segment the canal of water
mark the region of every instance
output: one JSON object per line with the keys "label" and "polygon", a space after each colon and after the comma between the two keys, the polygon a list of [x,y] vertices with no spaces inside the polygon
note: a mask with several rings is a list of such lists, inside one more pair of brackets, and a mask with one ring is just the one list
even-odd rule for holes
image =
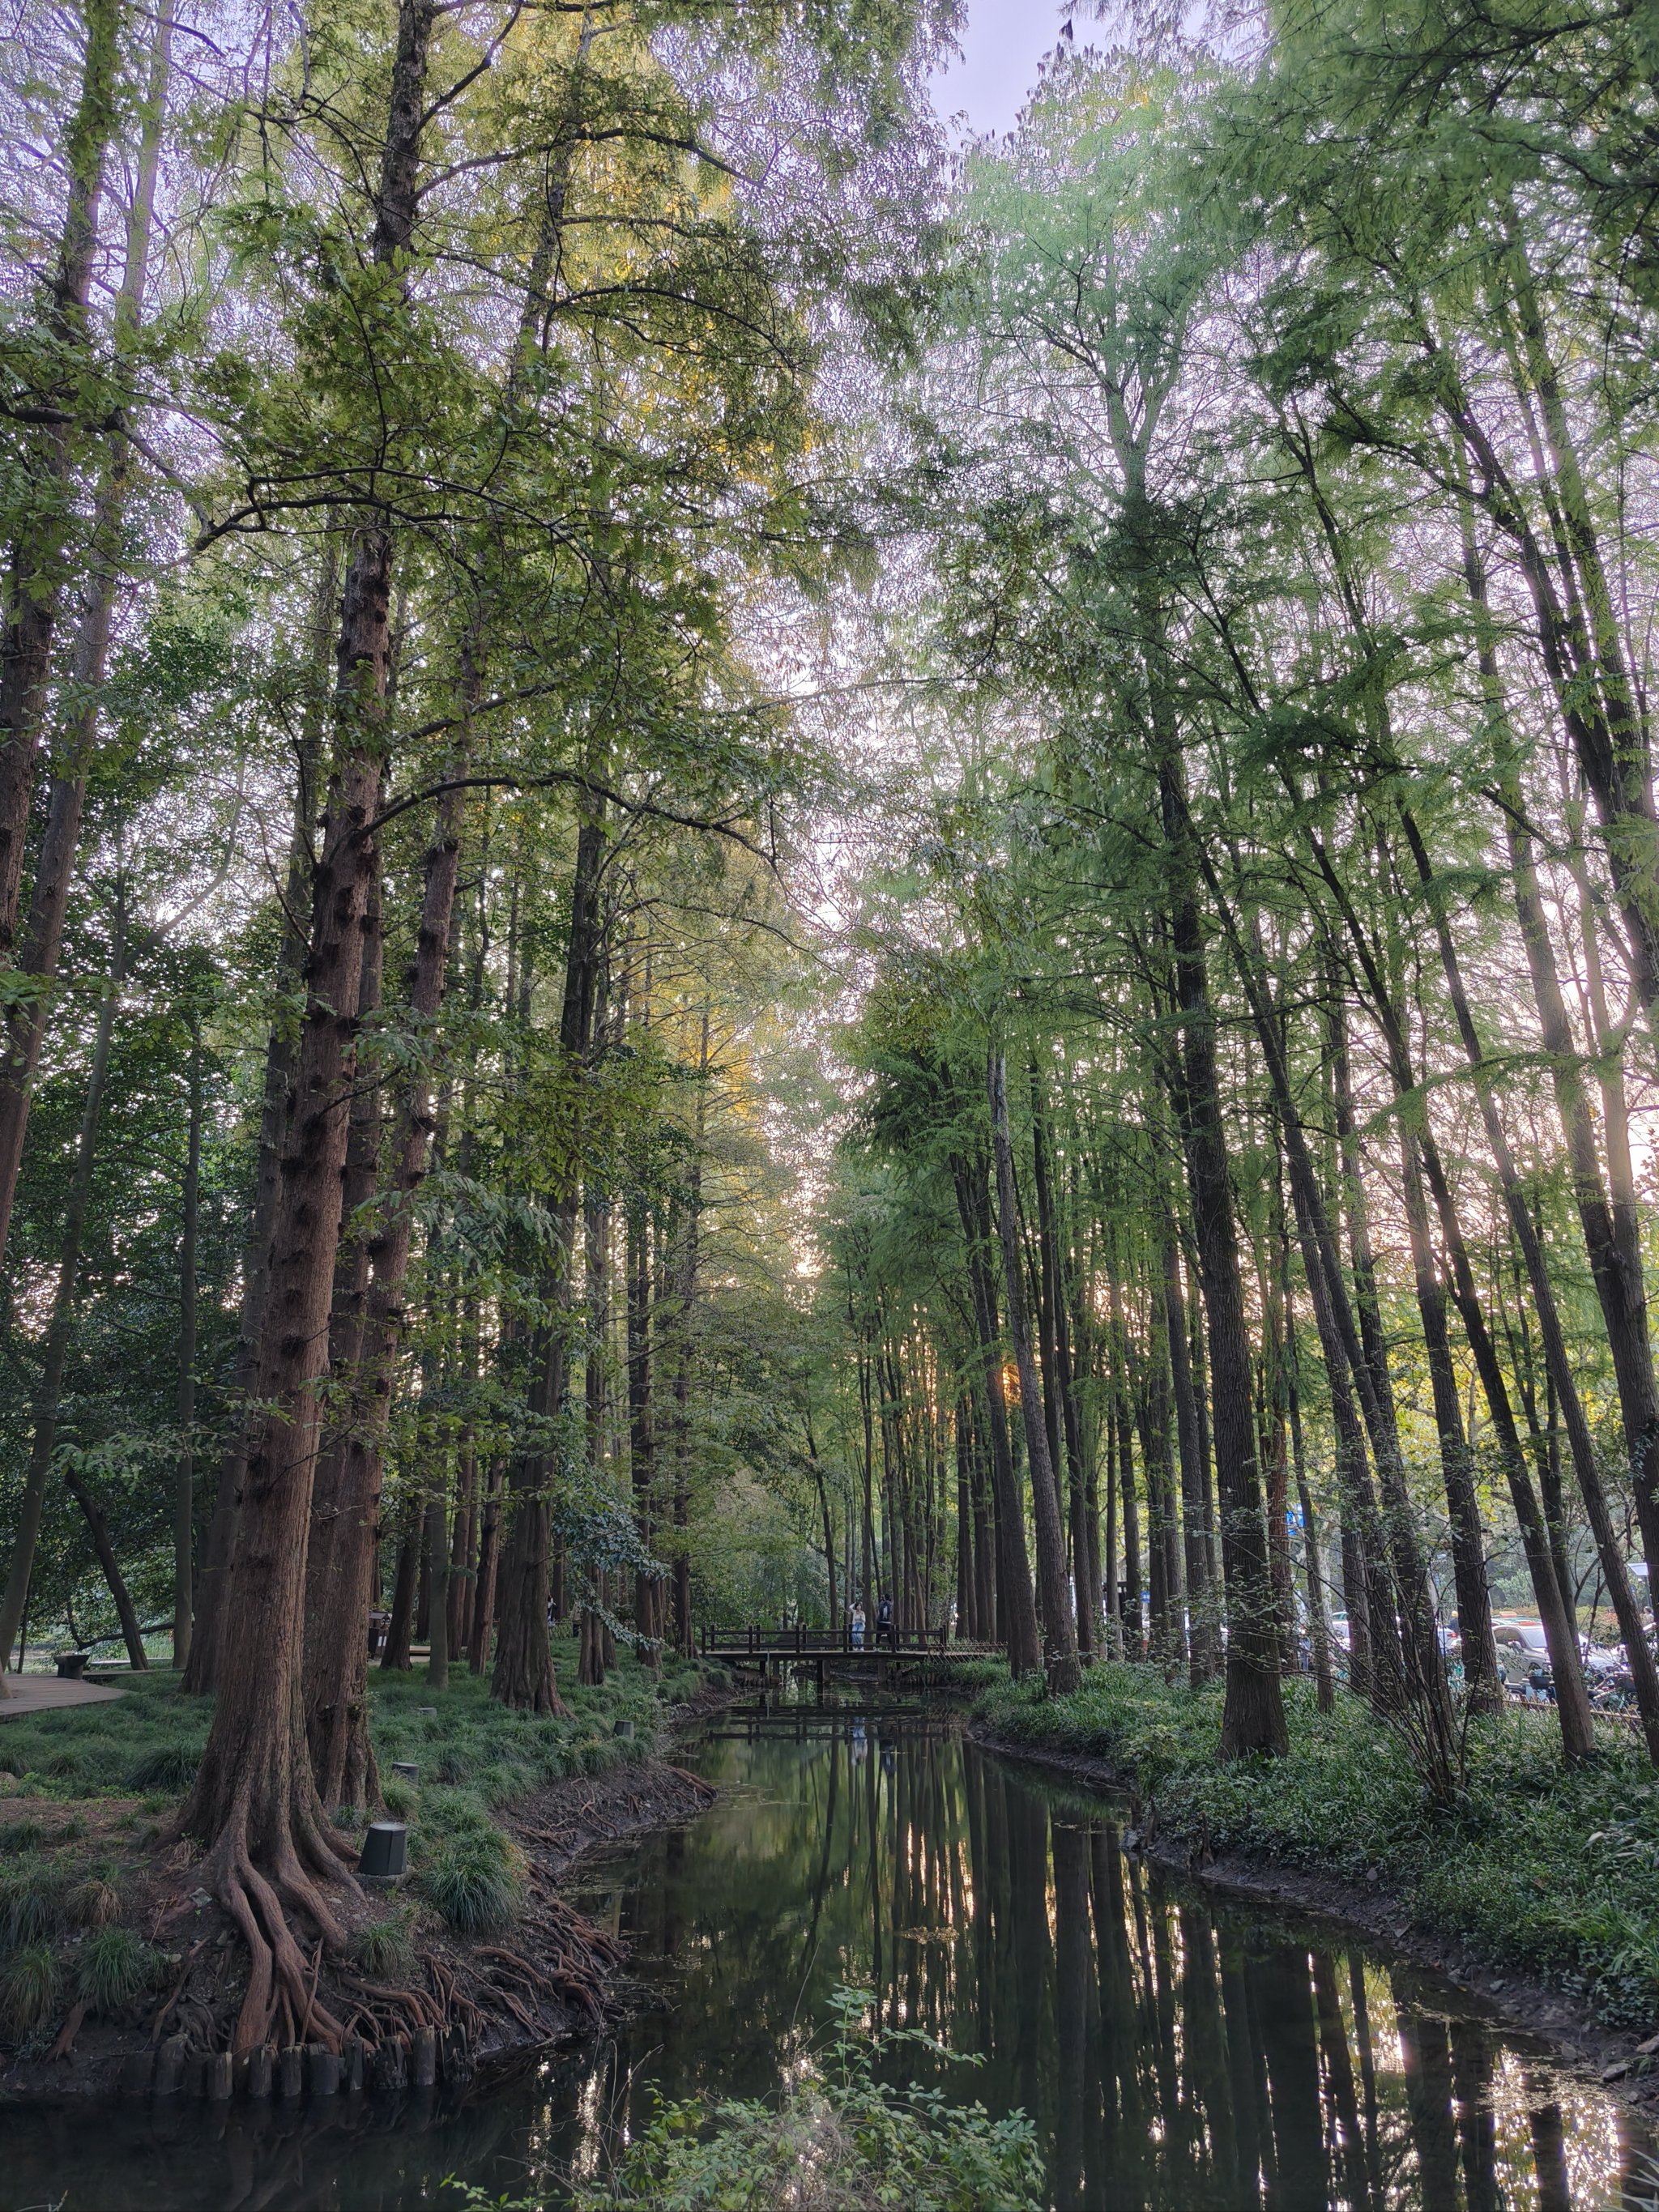
{"label": "canal of water", "polygon": [[1122,1850],[1113,1809],[978,1750],[948,1716],[798,1711],[723,1718],[685,1756],[721,1793],[695,1825],[616,1851],[589,1869],[579,1893],[589,1914],[627,1937],[636,2002],[616,2031],[461,2101],[340,2100],[295,2108],[236,2106],[210,2122],[198,2107],[71,2109],[0,2116],[0,2207],[75,2212],[406,2212],[461,2203],[450,2181],[556,2204],[561,2173],[599,2171],[648,2115],[653,2097],[767,2096],[823,2035],[839,1987],[868,1988],[884,2023],[922,2028],[974,2065],[896,2045],[888,2070],[932,2080],[951,2097],[1031,2116],[1042,2142],[1059,2212],[1659,2212],[1659,2169],[1621,2105],[1439,1983],[1330,1931],[1224,1905],[1149,1869]]}

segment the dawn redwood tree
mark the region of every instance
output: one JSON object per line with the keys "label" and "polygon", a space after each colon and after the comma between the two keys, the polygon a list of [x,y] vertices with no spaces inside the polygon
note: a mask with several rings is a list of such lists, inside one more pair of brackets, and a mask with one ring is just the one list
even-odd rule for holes
{"label": "dawn redwood tree", "polygon": [[[566,1710],[557,1691],[548,1631],[552,1541],[549,1499],[551,1455],[544,1445],[520,1452],[511,1469],[508,1496],[514,1511],[497,1576],[497,1633],[491,1693],[507,1705],[537,1712],[562,1713]],[[579,1089],[591,1057],[606,918],[604,882],[607,842],[605,802],[592,795],[582,807],[579,826],[558,1038],[559,1048],[571,1085]],[[532,1334],[529,1408],[544,1422],[553,1422],[564,1410],[569,1379],[568,1321],[575,1306],[575,1243],[581,1192],[579,1155],[574,1145],[568,1146],[550,1208],[553,1250],[544,1298],[551,1313]]]}
{"label": "dawn redwood tree", "polygon": [[[19,357],[34,389],[16,394],[16,414],[34,424],[19,471],[22,498],[13,526],[0,635],[0,963],[15,964],[21,897],[41,735],[48,708],[54,644],[82,532],[76,492],[83,419],[101,412],[88,312],[98,259],[100,215],[118,122],[123,19],[120,0],[89,0],[83,15],[80,94],[63,138],[67,191],[59,238],[29,343]],[[0,1066],[0,1260],[4,1255],[21,1154],[22,1126],[32,1054],[18,1016],[9,1011],[6,1059]],[[142,291],[157,144],[146,131],[119,320],[129,326]],[[43,854],[49,882],[66,875],[76,841],[67,820],[77,779],[72,773],[54,813],[56,834]],[[55,964],[54,933],[61,930],[61,908],[50,900],[27,947],[30,963],[44,975]],[[95,683],[109,617],[106,604],[100,623],[96,587],[86,628],[88,675]],[[113,552],[112,488],[106,488],[96,556],[106,562]],[[118,475],[128,459],[118,442],[111,455]],[[157,40],[164,85],[167,48]]]}
{"label": "dawn redwood tree", "polygon": [[[362,1328],[345,1421],[335,1442],[336,1486],[330,1498],[313,1500],[313,1512],[329,1510],[326,1570],[307,1578],[306,1699],[308,1735],[318,1788],[325,1806],[363,1806],[377,1801],[378,1784],[368,1729],[368,1654],[363,1626],[370,1610],[384,1458],[404,1318],[404,1291],[414,1231],[414,1205],[427,1170],[434,1125],[434,1080],[429,1063],[422,1060],[404,1085],[390,1144],[390,1165],[378,1219],[368,1239]],[[407,998],[411,1018],[429,1036],[441,1002],[460,854],[464,793],[459,787],[447,791],[439,804],[428,854]],[[313,1516],[313,1543],[321,1533]]]}
{"label": "dawn redwood tree", "polygon": [[1024,1255],[1020,1248],[1018,1211],[1007,1109],[1005,1057],[994,1049],[988,1057],[988,1084],[997,1189],[998,1231],[1003,1258],[1009,1332],[1019,1379],[1022,1419],[1026,1442],[1036,1540],[1038,1586],[1042,1597],[1045,1668],[1050,1688],[1060,1695],[1074,1691],[1081,1682],[1077,1632],[1066,1566],[1064,1531],[1055,1469],[1050,1454],[1041,1383],[1026,1314]]}
{"label": "dawn redwood tree", "polygon": [[[374,822],[385,759],[393,534],[388,514],[368,507],[356,517],[342,603],[333,773],[313,879],[303,1017],[289,1134],[273,1225],[270,1277],[255,1393],[258,1401],[224,1599],[233,1633],[223,1641],[213,1725],[179,1825],[209,1845],[204,1871],[246,1942],[252,1970],[233,2045],[239,2052],[264,2042],[282,1996],[301,2033],[337,2048],[341,2025],[321,2006],[287,1915],[301,1913],[332,1944],[343,1933],[325,1887],[350,1881],[344,1866],[354,1848],[328,1826],[313,1778],[306,1730],[302,1680],[305,1566],[340,1211],[366,904],[374,870]],[[417,212],[417,181],[435,0],[402,0],[368,257],[372,277],[397,296]]]}
{"label": "dawn redwood tree", "polygon": [[[135,454],[118,405],[106,438],[87,544],[93,576],[80,615],[71,676],[81,700],[63,756],[52,762],[46,825],[34,852],[28,915],[16,949],[15,965],[34,986],[7,1004],[0,1041],[0,1261],[3,1261],[27,1122],[29,1097],[47,1025],[51,985],[57,973],[107,665],[114,611],[127,566],[125,527],[135,470]],[[112,319],[111,343],[118,364],[133,350],[142,333],[171,69],[173,15],[167,5],[158,14],[142,99],[139,142],[125,230],[124,269]],[[14,611],[20,662],[41,648],[20,603]],[[77,187],[86,197],[85,227],[95,233],[98,199],[89,167]],[[88,68],[103,67],[94,44],[105,37],[100,10],[88,15]],[[36,630],[57,617],[44,603],[34,617]],[[0,743],[8,750],[22,740],[15,734]],[[88,145],[81,158],[90,166],[94,152]],[[32,588],[51,591],[44,575]],[[16,772],[24,774],[20,748]]]}

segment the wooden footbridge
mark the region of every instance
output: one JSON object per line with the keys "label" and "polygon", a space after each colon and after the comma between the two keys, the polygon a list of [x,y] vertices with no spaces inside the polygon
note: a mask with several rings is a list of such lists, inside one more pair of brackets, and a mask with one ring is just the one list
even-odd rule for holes
{"label": "wooden footbridge", "polygon": [[999,1656],[1000,1645],[951,1638],[946,1627],[908,1631],[866,1629],[857,1641],[851,1628],[817,1629],[790,1623],[772,1626],[757,1624],[722,1625],[705,1622],[697,1630],[700,1656],[733,1668],[756,1670],[765,1680],[789,1666],[812,1669],[821,1690],[828,1671],[880,1682],[966,1657]]}

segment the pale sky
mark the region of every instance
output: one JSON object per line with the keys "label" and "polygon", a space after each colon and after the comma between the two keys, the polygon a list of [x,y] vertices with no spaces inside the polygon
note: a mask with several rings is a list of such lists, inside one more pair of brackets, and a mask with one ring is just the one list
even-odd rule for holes
{"label": "pale sky", "polygon": [[965,111],[971,130],[1001,134],[1010,128],[1036,76],[1038,61],[1055,45],[1061,22],[1073,9],[1054,0],[967,0],[965,25],[960,35],[963,60],[934,80],[933,101],[941,116]]}

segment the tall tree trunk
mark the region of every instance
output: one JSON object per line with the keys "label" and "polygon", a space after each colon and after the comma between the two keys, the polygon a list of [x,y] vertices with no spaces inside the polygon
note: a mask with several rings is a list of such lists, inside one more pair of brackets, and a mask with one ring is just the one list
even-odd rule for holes
{"label": "tall tree trunk", "polygon": [[216,1680],[223,1620],[222,1601],[246,1469],[270,1269],[270,1255],[297,1049],[286,1002],[298,985],[307,948],[306,917],[310,907],[310,871],[318,775],[323,742],[331,624],[337,619],[337,547],[332,536],[325,541],[312,605],[307,663],[313,681],[301,726],[292,823],[281,911],[282,928],[272,984],[274,1010],[267,1038],[254,1193],[241,1261],[242,1298],[232,1396],[232,1424],[219,1470],[205,1554],[197,1582],[191,1649],[181,1686],[188,1692],[211,1691]]}
{"label": "tall tree trunk", "polygon": [[[463,1429],[458,1446],[459,1466],[456,1506],[450,1550],[447,1633],[449,1651],[456,1659],[466,1651],[476,1589],[475,1547],[477,1530],[477,1459],[474,1433],[470,1423]],[[476,1356],[466,1369],[469,1377],[476,1378]]]}
{"label": "tall tree trunk", "polygon": [[1432,1250],[1419,1141],[1412,1125],[1402,1120],[1401,1129],[1402,1179],[1418,1304],[1423,1328],[1447,1504],[1466,1695],[1471,1711],[1488,1714],[1501,1710],[1505,1698],[1497,1656],[1473,1454],[1466,1438],[1450,1347],[1444,1286]]}
{"label": "tall tree trunk", "polygon": [[80,1507],[92,1538],[94,1551],[116,1608],[129,1662],[133,1671],[147,1671],[149,1664],[144,1645],[142,1627],[118,1563],[102,1508],[80,1475],[70,1467],[64,1471],[65,1486]]}
{"label": "tall tree trunk", "polygon": [[[366,1620],[369,1607],[386,1449],[404,1315],[404,1291],[412,1244],[416,1198],[427,1173],[434,1126],[432,1054],[447,972],[461,840],[463,794],[451,790],[441,800],[424,864],[422,902],[407,991],[410,1020],[422,1049],[404,1084],[374,1225],[363,1243],[361,1283],[354,1282],[354,1309],[362,1317],[353,1344],[345,1345],[348,1411],[346,1428],[331,1441],[335,1475],[318,1508],[331,1508],[331,1530],[325,1568],[308,1581],[306,1700],[308,1734],[319,1791],[325,1805],[368,1803],[379,1791],[368,1730]],[[479,681],[469,649],[462,657],[463,735],[453,758],[464,764]]]}
{"label": "tall tree trunk", "polygon": [[1188,1172],[1195,1246],[1208,1325],[1211,1400],[1228,1629],[1221,1747],[1224,1757],[1284,1753],[1287,1744],[1251,1399],[1251,1362],[1215,1056],[1214,1018],[1197,896],[1194,842],[1176,758],[1166,744],[1158,767],[1162,823],[1172,898],[1170,933],[1182,1040],[1176,1103]]}
{"label": "tall tree trunk", "polygon": [[[1432,1594],[1415,1529],[1392,1413],[1364,1346],[1343,1277],[1340,1259],[1291,1084],[1281,1022],[1272,1006],[1259,947],[1245,940],[1205,860],[1212,890],[1230,936],[1267,1071],[1289,1167],[1297,1219],[1316,1321],[1323,1311],[1329,1322],[1320,1321],[1322,1347],[1328,1359],[1349,1369],[1381,1483],[1384,1513],[1382,1537],[1395,1586],[1386,1608],[1389,1620],[1398,1609],[1404,1691],[1447,1759],[1453,1758],[1453,1725],[1449,1688],[1434,1620]],[[1372,1607],[1373,1665],[1381,1666],[1380,1609]],[[1440,1784],[1449,1784],[1449,1769],[1438,1769]]]}
{"label": "tall tree trunk", "polygon": [[[49,1018],[87,787],[88,764],[96,740],[112,613],[122,577],[123,529],[132,465],[132,447],[118,416],[107,444],[103,477],[94,507],[90,544],[91,577],[74,657],[73,689],[81,703],[73,735],[52,776],[47,825],[35,860],[29,915],[15,966],[38,986],[9,1003],[0,1036],[0,1263],[4,1260],[36,1069]],[[118,362],[129,355],[142,323],[170,71],[173,20],[170,0],[159,10],[142,108],[133,190],[127,221],[123,279],[115,306],[111,343]]]}
{"label": "tall tree trunk", "polygon": [[1034,1671],[1042,1662],[1024,1534],[1024,1516],[1015,1479],[1003,1382],[1003,1352],[988,1254],[990,1231],[988,1196],[983,1164],[953,1153],[951,1164],[964,1243],[991,1437],[991,1476],[995,1504],[1000,1574],[999,1618],[1013,1673],[1018,1676]]}
{"label": "tall tree trunk", "polygon": [[1651,1570],[1659,1572],[1659,1384],[1656,1381],[1640,1247],[1623,1227],[1603,1179],[1592,1118],[1540,895],[1530,838],[1522,826],[1519,790],[1512,790],[1506,820],[1516,908],[1530,968],[1557,1104],[1566,1140],[1582,1231],[1613,1359],[1644,1552]]}
{"label": "tall tree trunk", "polygon": [[406,1531],[399,1539],[393,1570],[393,1586],[386,1632],[379,1664],[384,1671],[409,1671],[412,1667],[411,1644],[419,1564],[419,1545],[413,1532]]}
{"label": "tall tree trunk", "polygon": [[1286,1350],[1289,1385],[1288,1412],[1298,1503],[1303,1523],[1304,1571],[1313,1664],[1319,1710],[1328,1714],[1334,1707],[1334,1674],[1328,1609],[1322,1571],[1319,1525],[1308,1480],[1300,1407],[1300,1375],[1294,1310],[1289,1290],[1289,1243],[1287,1235],[1282,1243],[1281,1270],[1285,1284]]}
{"label": "tall tree trunk", "polygon": [[[54,640],[77,533],[75,480],[78,459],[73,418],[66,407],[59,417],[39,428],[26,462],[29,479],[27,522],[12,547],[0,640],[0,968],[13,965],[27,839]],[[118,125],[120,0],[87,0],[79,98],[62,140],[68,184],[64,218],[41,318],[46,339],[63,357],[57,397],[60,401],[74,389],[74,368],[88,348],[87,311],[94,272],[106,163]]]}
{"label": "tall tree trunk", "polygon": [[1492,1075],[1472,1015],[1448,921],[1444,898],[1413,817],[1402,805],[1401,818],[1431,912],[1447,986],[1504,1200],[1526,1271],[1547,1367],[1562,1412],[1576,1473],[1610,1599],[1621,1632],[1650,1757],[1659,1764],[1659,1670],[1648,1644],[1603,1489],[1587,1418],[1577,1387],[1544,1254],[1498,1108]]}
{"label": "tall tree trunk", "polygon": [[1573,1623],[1551,1558],[1547,1528],[1528,1471],[1506,1381],[1492,1339],[1449,1179],[1420,1100],[1404,1021],[1370,939],[1319,836],[1307,832],[1310,848],[1332,895],[1352,946],[1383,1041],[1398,1102],[1410,1123],[1450,1266],[1450,1288],[1487,1403],[1550,1656],[1564,1755],[1571,1762],[1594,1756],[1595,1734]]}
{"label": "tall tree trunk", "polygon": [[426,1510],[428,1587],[428,1686],[436,1692],[447,1688],[449,1668],[447,1583],[449,1570],[449,1548],[446,1498],[441,1494],[429,1499]]}
{"label": "tall tree trunk", "polygon": [[[343,1881],[350,1845],[328,1826],[309,1763],[302,1677],[306,1558],[335,1265],[365,909],[374,867],[373,817],[385,758],[392,540],[386,515],[368,502],[357,518],[343,599],[338,660],[336,770],[315,879],[294,1109],[277,1202],[256,1395],[262,1409],[253,1426],[225,1598],[236,1633],[224,1646],[213,1724],[179,1825],[210,1844],[204,1871],[248,1944],[251,1975],[232,2039],[238,2053],[265,2040],[283,1996],[301,2038],[337,2047],[343,2030],[315,1997],[315,1978],[288,1923],[289,1909],[305,1915],[331,1947],[344,1933],[320,1885]],[[414,236],[422,130],[427,119],[427,64],[436,0],[401,0],[370,257],[382,269],[396,271]]]}
{"label": "tall tree trunk", "polygon": [[[677,1340],[674,1385],[674,1514],[673,1607],[677,1648],[688,1658],[694,1651],[689,1542],[691,1444],[690,1403],[695,1357],[694,1319],[699,1279],[702,1202],[702,1158],[706,1137],[707,1098],[710,1066],[710,1006],[706,999],[702,1010],[696,1103],[694,1110],[693,1152],[674,1265],[676,1308],[673,1330]],[[830,1627],[839,1626],[831,1571]]]}
{"label": "tall tree trunk", "polygon": [[492,1466],[488,1494],[484,1502],[479,1544],[476,1591],[467,1638],[470,1670],[476,1675],[483,1675],[489,1667],[494,1627],[495,1589],[499,1543],[500,1510],[500,1468]]}
{"label": "tall tree trunk", "polygon": [[1066,1570],[1063,1527],[1054,1470],[1050,1457],[1039,1377],[1026,1316],[1017,1195],[1006,1095],[1006,1062],[994,1050],[988,1057],[988,1079],[1008,1323],[1020,1385],[1022,1418],[1031,1480],[1038,1581],[1042,1607],[1046,1670],[1050,1689],[1063,1695],[1080,1686],[1080,1664]]}
{"label": "tall tree trunk", "polygon": [[179,1434],[179,1462],[175,1480],[174,1553],[173,1665],[182,1670],[188,1662],[192,1622],[192,1571],[194,1499],[195,1368],[198,1326],[198,1248],[201,1146],[204,1109],[199,1011],[191,1009],[189,1018],[191,1041],[186,1158],[181,1206],[180,1306],[177,1409]]}
{"label": "tall tree trunk", "polygon": [[[491,1693],[507,1705],[541,1712],[563,1711],[556,1685],[547,1627],[550,1535],[544,1457],[526,1453],[515,1461],[511,1479],[515,1510],[501,1571],[500,1618]],[[560,1047],[573,1081],[580,1081],[591,1052],[603,945],[602,883],[606,839],[602,801],[592,797],[584,803],[579,830],[560,1032]],[[538,1331],[531,1395],[532,1410],[546,1419],[557,1415],[565,1402],[568,1379],[565,1324],[574,1298],[574,1242],[580,1204],[580,1184],[574,1154],[552,1206],[556,1255],[544,1296],[555,1315],[552,1325]]]}
{"label": "tall tree trunk", "polygon": [[1218,1623],[1215,1620],[1204,1528],[1206,1478],[1193,1377],[1180,1261],[1178,1234],[1173,1217],[1166,1214],[1162,1251],[1164,1322],[1170,1355],[1180,1467],[1182,1530],[1188,1613],[1188,1634],[1190,1680],[1195,1688],[1218,1672]]}
{"label": "tall tree trunk", "polygon": [[[649,1207],[643,1191],[634,1192],[626,1210],[627,1312],[626,1325],[630,1484],[635,1522],[642,1545],[650,1552],[655,1535],[655,1422],[653,1394],[652,1235]],[[635,1577],[634,1611],[636,1632],[653,1651],[661,1635],[657,1606],[660,1586],[656,1578],[641,1571]]]}
{"label": "tall tree trunk", "polygon": [[1057,1426],[1066,1474],[1067,1513],[1079,1658],[1091,1663],[1098,1649],[1099,1590],[1093,1570],[1088,1528],[1085,1459],[1074,1376],[1069,1311],[1070,1254],[1066,1238],[1061,1235],[1054,1194],[1046,1103],[1041,1074],[1034,1057],[1030,1070],[1032,1103],[1034,1156],[1044,1305],[1048,1314],[1054,1419],[1050,1421],[1051,1436]]}
{"label": "tall tree trunk", "polygon": [[3,1662],[19,1633],[27,1603],[40,1527],[53,1456],[64,1373],[72,1341],[81,1249],[90,1200],[99,1120],[110,1061],[114,1022],[125,971],[126,925],[124,886],[118,890],[111,951],[111,970],[100,1006],[65,1214],[53,1301],[42,1347],[41,1370],[33,1400],[31,1448],[3,1596],[0,1596],[0,1692],[5,1692]]}

